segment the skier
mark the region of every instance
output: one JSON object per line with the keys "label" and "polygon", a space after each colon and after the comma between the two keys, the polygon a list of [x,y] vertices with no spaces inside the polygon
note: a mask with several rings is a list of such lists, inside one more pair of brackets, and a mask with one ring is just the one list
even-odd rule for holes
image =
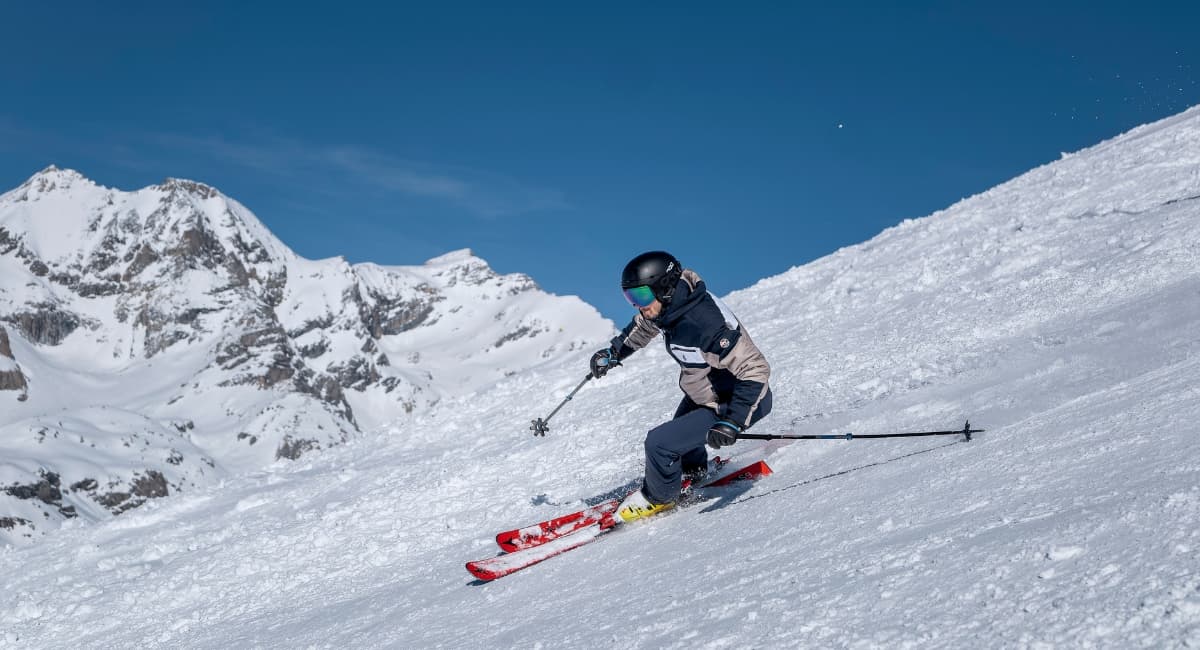
{"label": "skier", "polygon": [[715,449],[734,444],[739,434],[771,412],[772,396],[768,383],[770,366],[731,310],[707,290],[704,281],[692,269],[683,269],[676,257],[662,251],[651,251],[635,257],[623,269],[621,284],[626,299],[639,311],[608,347],[598,351],[590,358],[591,376],[598,378],[639,349],[647,345],[662,331],[667,349],[681,367],[679,384],[684,393],[673,419],[650,430],[645,439],[645,474],[642,488],[625,497],[616,513],[627,523],[672,507],[679,497],[683,475],[701,477],[707,468],[706,443]]}

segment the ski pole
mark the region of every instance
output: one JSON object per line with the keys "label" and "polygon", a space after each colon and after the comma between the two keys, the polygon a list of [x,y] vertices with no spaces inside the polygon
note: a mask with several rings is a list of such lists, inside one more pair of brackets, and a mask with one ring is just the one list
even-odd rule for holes
{"label": "ski pole", "polygon": [[798,440],[802,439],[811,440],[817,440],[840,439],[845,440],[926,436],[956,435],[964,435],[966,441],[971,441],[971,434],[986,431],[982,429],[971,429],[968,420],[963,429],[951,431],[934,431],[881,434],[855,434],[851,433],[837,434],[813,435],[775,434],[738,434],[737,439],[752,439],[765,440],[788,439]]}
{"label": "ski pole", "polygon": [[571,400],[574,396],[587,382],[594,377],[590,372],[561,403],[546,417],[533,420],[530,428],[533,432],[533,436],[545,436],[549,429],[548,422],[565,404]]}

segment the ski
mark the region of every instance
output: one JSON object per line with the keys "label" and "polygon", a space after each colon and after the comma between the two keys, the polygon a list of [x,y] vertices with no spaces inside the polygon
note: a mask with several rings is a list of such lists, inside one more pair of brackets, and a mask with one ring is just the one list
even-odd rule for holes
{"label": "ski", "polygon": [[[596,524],[615,511],[621,500],[620,498],[607,500],[579,511],[535,524],[502,532],[496,535],[496,542],[502,551],[512,552],[540,545],[557,538]],[[730,477],[757,467],[756,463],[736,471],[721,475],[704,483],[700,487],[712,487],[724,484]],[[730,461],[718,457],[712,460],[710,473],[720,473]],[[686,493],[690,488],[690,482],[686,478],[681,489]]]}
{"label": "ski", "polygon": [[490,581],[506,576],[560,554],[591,542],[615,527],[611,513],[602,521],[575,531],[574,533],[557,538],[540,545],[527,548],[517,552],[503,554],[490,558],[466,563],[467,570],[480,581]]}
{"label": "ski", "polygon": [[496,535],[496,543],[504,552],[513,552],[538,546],[596,524],[616,511],[621,500],[613,499],[567,515],[522,528],[502,532]]}
{"label": "ski", "polygon": [[[560,554],[591,542],[617,527],[619,521],[612,517],[620,500],[616,500],[543,523],[550,524],[563,520],[568,521],[559,527],[549,526],[540,536],[532,535],[530,539],[540,540],[533,544],[490,558],[465,563],[467,570],[480,581],[490,581],[506,576]],[[721,487],[738,481],[755,480],[773,472],[765,462],[761,460],[706,483],[701,488]],[[518,530],[541,531],[541,523]]]}

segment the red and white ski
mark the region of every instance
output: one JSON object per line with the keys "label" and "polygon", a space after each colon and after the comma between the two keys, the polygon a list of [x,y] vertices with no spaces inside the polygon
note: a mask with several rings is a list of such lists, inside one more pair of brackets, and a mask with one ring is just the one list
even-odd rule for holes
{"label": "red and white ski", "polygon": [[[616,526],[620,522],[613,517],[620,500],[611,500],[583,510],[533,525],[500,533],[496,541],[507,552],[495,557],[466,563],[467,570],[479,580],[488,581],[497,579],[593,541]],[[756,480],[773,472],[765,462],[761,460],[702,484],[701,489],[724,486],[738,481]]]}
{"label": "red and white ski", "polygon": [[[598,523],[616,511],[621,499],[612,499],[579,511],[535,524],[502,532],[496,536],[496,542],[502,551],[513,552],[540,545]],[[701,488],[722,486],[734,481],[761,477],[771,472],[762,460],[732,472],[721,471],[729,463],[718,458],[714,462],[712,471],[720,475],[701,484]],[[685,492],[691,487],[685,478],[682,488]]]}
{"label": "red and white ski", "polygon": [[506,576],[560,554],[591,542],[616,526],[610,512],[604,520],[542,544],[511,553],[506,553],[490,558],[466,563],[466,568],[473,576],[482,581],[490,581]]}
{"label": "red and white ski", "polygon": [[599,523],[607,517],[611,517],[621,500],[613,499],[570,514],[529,526],[499,533],[496,537],[497,545],[505,552],[513,552],[538,546]]}

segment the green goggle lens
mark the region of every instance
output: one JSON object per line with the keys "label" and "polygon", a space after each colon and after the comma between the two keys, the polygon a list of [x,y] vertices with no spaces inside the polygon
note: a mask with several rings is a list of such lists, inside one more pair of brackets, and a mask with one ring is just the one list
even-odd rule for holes
{"label": "green goggle lens", "polygon": [[640,308],[644,308],[650,306],[656,299],[653,290],[648,286],[643,285],[638,287],[627,288],[623,290],[624,295],[628,302],[635,307]]}

